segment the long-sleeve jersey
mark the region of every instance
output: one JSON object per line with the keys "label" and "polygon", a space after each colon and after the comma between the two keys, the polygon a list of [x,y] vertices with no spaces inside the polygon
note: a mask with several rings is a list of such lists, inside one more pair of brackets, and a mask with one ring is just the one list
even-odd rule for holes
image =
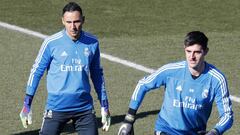
{"label": "long-sleeve jersey", "polygon": [[32,67],[26,89],[26,94],[34,96],[40,80],[46,69],[47,71],[47,87],[48,95],[45,109],[48,110],[60,111],[64,112],[69,111],[85,111],[93,108],[93,104],[92,97],[90,94],[90,78],[91,78],[96,92],[100,101],[101,105],[108,108],[107,96],[105,86],[102,68],[100,64],[100,56],[99,43],[96,37],[86,32],[81,31],[80,36],[78,40],[74,41],[68,36],[65,29],[45,39],[40,49],[37,57],[33,66]]}
{"label": "long-sleeve jersey", "polygon": [[172,63],[165,65],[160,68],[154,73],[140,80],[137,85],[132,96],[129,107],[135,110],[138,109],[143,99],[145,94],[151,90],[164,86],[165,90],[163,103],[157,119],[156,121],[155,128],[156,131],[163,131],[167,132],[171,134],[181,135],[185,135],[189,134],[194,135],[198,131],[202,130],[206,130],[206,125],[209,118],[214,100],[215,100],[218,110],[220,118],[219,122],[214,126],[221,134],[231,127],[233,122],[233,118],[232,105],[229,96],[229,92],[226,79],[222,73],[215,67],[209,63],[205,62],[205,68],[202,74],[194,80],[190,72],[186,61],[182,61],[180,62]]}

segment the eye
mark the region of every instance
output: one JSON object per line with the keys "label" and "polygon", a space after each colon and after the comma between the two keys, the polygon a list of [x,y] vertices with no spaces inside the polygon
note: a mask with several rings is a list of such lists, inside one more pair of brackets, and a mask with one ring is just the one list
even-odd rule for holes
{"label": "eye", "polygon": [[201,54],[203,52],[201,51],[195,51],[196,54]]}
{"label": "eye", "polygon": [[71,24],[73,22],[71,21],[66,21],[66,23]]}
{"label": "eye", "polygon": [[184,50],[188,53],[191,53],[191,51],[189,50]]}
{"label": "eye", "polygon": [[75,20],[77,21],[73,21],[73,23],[81,23],[81,20]]}

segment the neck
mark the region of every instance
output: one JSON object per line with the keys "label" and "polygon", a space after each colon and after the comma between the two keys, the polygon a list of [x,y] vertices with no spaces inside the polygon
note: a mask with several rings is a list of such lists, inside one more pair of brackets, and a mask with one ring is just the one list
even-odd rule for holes
{"label": "neck", "polygon": [[201,65],[200,63],[200,66],[193,68],[189,68],[191,75],[196,77],[200,76],[203,71],[204,71],[205,67],[205,63],[204,61]]}
{"label": "neck", "polygon": [[73,41],[77,41],[79,39],[80,35],[80,32],[78,35],[73,37],[69,36]]}
{"label": "neck", "polygon": [[67,36],[69,37],[74,41],[78,40],[80,38],[81,32],[79,32],[76,36],[72,36],[66,31]]}

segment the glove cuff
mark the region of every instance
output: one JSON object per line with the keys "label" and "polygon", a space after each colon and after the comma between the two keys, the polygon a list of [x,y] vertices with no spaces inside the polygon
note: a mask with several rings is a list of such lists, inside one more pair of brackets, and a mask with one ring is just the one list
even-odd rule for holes
{"label": "glove cuff", "polygon": [[101,107],[105,109],[106,112],[109,108],[109,104],[107,99],[103,100],[101,102]]}
{"label": "glove cuff", "polygon": [[25,98],[24,99],[24,106],[30,107],[32,103],[33,97],[33,96],[26,94]]}
{"label": "glove cuff", "polygon": [[128,112],[125,117],[124,122],[126,123],[133,124],[135,121],[135,117],[137,110],[135,110],[131,108],[129,108]]}
{"label": "glove cuff", "polygon": [[219,131],[215,128],[214,128],[209,131],[215,134],[213,135],[220,135]]}
{"label": "glove cuff", "polygon": [[135,116],[130,114],[126,114],[124,121],[126,123],[133,124],[135,121]]}
{"label": "glove cuff", "polygon": [[101,107],[101,115],[105,115],[104,116],[109,114],[109,110],[103,107]]}

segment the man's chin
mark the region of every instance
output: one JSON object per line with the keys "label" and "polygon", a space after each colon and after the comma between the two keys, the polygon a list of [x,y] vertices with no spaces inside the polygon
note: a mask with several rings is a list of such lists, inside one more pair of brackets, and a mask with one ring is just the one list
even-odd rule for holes
{"label": "man's chin", "polygon": [[78,37],[78,34],[71,34],[71,37],[75,39],[79,38]]}
{"label": "man's chin", "polygon": [[188,64],[190,68],[194,69],[198,66],[194,63],[194,64],[190,63]]}
{"label": "man's chin", "polygon": [[77,33],[72,32],[71,35],[72,36],[77,36],[79,34]]}

